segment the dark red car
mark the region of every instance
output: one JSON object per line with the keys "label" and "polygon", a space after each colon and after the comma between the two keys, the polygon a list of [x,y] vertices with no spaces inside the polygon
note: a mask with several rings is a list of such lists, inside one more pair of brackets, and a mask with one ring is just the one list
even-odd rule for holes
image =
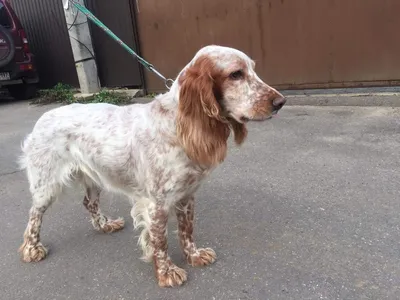
{"label": "dark red car", "polygon": [[34,56],[30,50],[26,34],[19,20],[11,6],[8,0],[0,0],[0,86],[8,89],[12,97],[21,100],[32,98],[36,93],[39,78],[34,61]]}

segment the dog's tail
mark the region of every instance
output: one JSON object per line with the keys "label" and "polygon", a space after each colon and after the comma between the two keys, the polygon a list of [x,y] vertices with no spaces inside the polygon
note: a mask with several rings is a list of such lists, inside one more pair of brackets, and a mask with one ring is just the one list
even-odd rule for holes
{"label": "dog's tail", "polygon": [[20,170],[23,170],[27,168],[27,154],[30,144],[31,144],[32,134],[30,134],[22,141],[21,146],[22,154],[20,155],[18,159],[18,163]]}

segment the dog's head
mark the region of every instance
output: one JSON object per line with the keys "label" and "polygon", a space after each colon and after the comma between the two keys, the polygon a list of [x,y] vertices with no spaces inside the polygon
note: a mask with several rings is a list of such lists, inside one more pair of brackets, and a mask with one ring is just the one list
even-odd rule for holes
{"label": "dog's head", "polygon": [[213,165],[222,161],[226,154],[226,142],[231,129],[234,131],[236,143],[241,144],[247,135],[246,122],[254,120],[262,121],[270,118],[279,111],[285,103],[285,99],[279,92],[262,81],[255,72],[255,62],[241,51],[232,48],[217,46],[208,46],[201,49],[187,66],[182,70],[177,79],[179,92],[178,127],[179,137],[189,157],[199,163],[207,165]]}

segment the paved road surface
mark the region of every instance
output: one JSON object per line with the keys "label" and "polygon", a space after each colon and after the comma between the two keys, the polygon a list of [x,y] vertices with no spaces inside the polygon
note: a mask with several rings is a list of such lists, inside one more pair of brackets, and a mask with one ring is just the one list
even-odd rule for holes
{"label": "paved road surface", "polygon": [[241,149],[231,148],[229,158],[209,179],[197,195],[196,235],[198,245],[214,247],[219,258],[215,265],[202,269],[195,269],[185,265],[172,232],[176,223],[171,223],[170,253],[174,261],[188,271],[189,280],[183,287],[175,289],[159,289],[154,279],[152,267],[140,260],[127,202],[114,195],[103,196],[102,209],[112,216],[123,216],[129,222],[122,232],[106,235],[95,232],[89,223],[89,216],[81,204],[83,196],[80,191],[71,191],[50,209],[45,218],[41,241],[50,248],[48,259],[36,264],[25,264],[20,261],[16,251],[20,244],[30,204],[27,182],[24,173],[18,172],[15,162],[23,136],[29,131],[38,117],[51,107],[35,107],[22,102],[0,104],[0,300],[39,299],[303,299],[399,299],[400,290],[400,110],[391,108],[285,107],[279,117],[268,122],[251,125],[249,139]]}

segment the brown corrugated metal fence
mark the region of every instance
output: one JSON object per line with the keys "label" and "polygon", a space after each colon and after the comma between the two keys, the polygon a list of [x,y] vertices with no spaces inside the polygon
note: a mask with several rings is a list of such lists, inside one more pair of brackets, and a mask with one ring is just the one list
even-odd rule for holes
{"label": "brown corrugated metal fence", "polygon": [[19,17],[27,33],[32,51],[35,55],[41,83],[42,87],[51,87],[59,82],[63,82],[74,86],[78,86],[78,81],[74,62],[70,43],[67,31],[67,27],[61,1],[59,0],[12,0],[11,3],[16,13]]}
{"label": "brown corrugated metal fence", "polygon": [[[168,77],[174,77],[200,47],[209,44],[219,44],[238,48],[246,52],[256,60],[258,73],[269,83],[282,88],[362,86],[400,84],[400,39],[397,32],[400,27],[400,1],[396,0],[377,1],[373,0],[316,0],[300,1],[278,0],[180,0],[138,0],[137,13],[142,55]],[[163,83],[153,75],[146,72],[147,84],[150,91],[164,90]]]}

